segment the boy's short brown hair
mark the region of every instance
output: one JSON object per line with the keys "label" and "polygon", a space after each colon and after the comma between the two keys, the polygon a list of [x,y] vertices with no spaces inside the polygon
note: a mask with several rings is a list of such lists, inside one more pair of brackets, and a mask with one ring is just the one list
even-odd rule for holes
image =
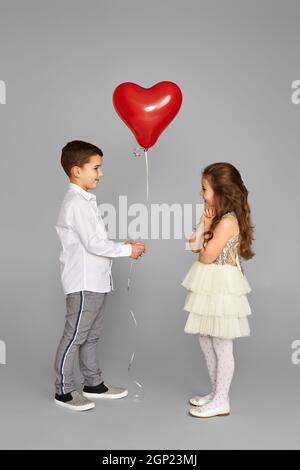
{"label": "boy's short brown hair", "polygon": [[66,174],[71,178],[71,167],[76,166],[83,167],[84,164],[89,162],[91,156],[98,155],[102,157],[103,153],[101,149],[94,145],[83,141],[77,140],[69,142],[63,147],[61,157],[61,164]]}

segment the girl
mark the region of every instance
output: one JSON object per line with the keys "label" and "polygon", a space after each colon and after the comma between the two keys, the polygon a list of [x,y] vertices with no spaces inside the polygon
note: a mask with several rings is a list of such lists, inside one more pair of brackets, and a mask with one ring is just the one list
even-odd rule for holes
{"label": "girl", "polygon": [[[192,251],[200,254],[198,260],[194,262],[181,284],[189,291],[183,308],[189,313],[184,332],[198,334],[200,345],[205,357],[212,386],[212,392],[205,396],[193,396],[190,401],[193,406],[190,410],[190,414],[197,417],[225,416],[230,414],[229,392],[234,370],[233,339],[251,335],[247,316],[252,313],[246,295],[252,290],[240,266],[240,258],[249,259],[254,256],[251,246],[253,238],[253,229],[250,218],[250,208],[247,200],[248,192],[238,171],[232,164],[220,162],[207,166],[202,173],[202,188],[201,195],[205,202],[202,224],[189,240]],[[201,243],[199,249],[195,245],[200,237]],[[202,225],[203,232],[199,235],[199,229]]]}

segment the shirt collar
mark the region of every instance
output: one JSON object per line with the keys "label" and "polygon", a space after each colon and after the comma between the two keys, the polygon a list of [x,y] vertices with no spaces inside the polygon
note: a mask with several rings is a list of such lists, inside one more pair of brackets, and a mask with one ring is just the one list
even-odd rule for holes
{"label": "shirt collar", "polygon": [[69,185],[69,189],[74,190],[78,192],[86,198],[87,200],[96,199],[96,196],[93,194],[85,190],[78,185],[74,183],[70,182]]}

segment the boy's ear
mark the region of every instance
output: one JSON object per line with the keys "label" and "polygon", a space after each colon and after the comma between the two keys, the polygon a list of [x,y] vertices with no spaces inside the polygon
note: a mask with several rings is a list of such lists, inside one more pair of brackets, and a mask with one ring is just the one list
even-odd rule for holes
{"label": "boy's ear", "polygon": [[73,166],[70,171],[71,171],[71,175],[74,176],[78,176],[76,177],[80,176],[79,173],[79,167],[77,166]]}

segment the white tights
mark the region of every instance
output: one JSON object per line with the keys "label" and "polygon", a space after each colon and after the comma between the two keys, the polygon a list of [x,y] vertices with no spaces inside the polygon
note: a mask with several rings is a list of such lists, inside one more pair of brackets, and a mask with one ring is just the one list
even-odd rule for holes
{"label": "white tights", "polygon": [[199,335],[199,339],[200,345],[205,357],[211,382],[212,386],[212,392],[205,397],[211,400],[200,408],[203,410],[209,410],[223,405],[227,401],[230,387],[234,371],[233,340],[203,335]]}

